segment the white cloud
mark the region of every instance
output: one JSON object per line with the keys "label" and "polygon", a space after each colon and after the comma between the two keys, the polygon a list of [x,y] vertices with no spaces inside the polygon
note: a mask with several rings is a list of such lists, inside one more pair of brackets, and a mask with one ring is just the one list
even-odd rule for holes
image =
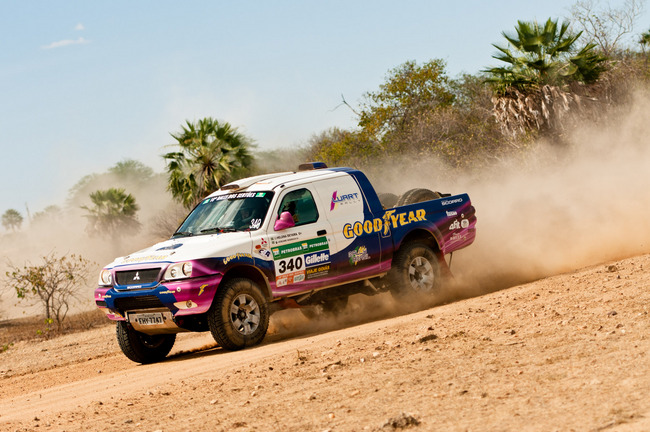
{"label": "white cloud", "polygon": [[87,44],[91,42],[82,37],[79,37],[79,38],[75,40],[69,39],[53,42],[48,45],[42,46],[42,49],[51,49],[58,48],[71,45],[74,45]]}
{"label": "white cloud", "polygon": [[83,24],[82,23],[78,23],[75,27],[74,29],[77,31],[81,31],[85,30],[85,28]]}

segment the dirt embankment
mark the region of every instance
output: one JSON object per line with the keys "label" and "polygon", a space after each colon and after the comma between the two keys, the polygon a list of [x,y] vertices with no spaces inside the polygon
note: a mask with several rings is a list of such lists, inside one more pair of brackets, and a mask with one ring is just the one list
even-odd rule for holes
{"label": "dirt embankment", "polygon": [[40,343],[18,344],[0,356],[0,431],[63,431],[116,430],[125,431],[314,430],[349,431],[402,429],[468,431],[503,430],[650,431],[650,357],[650,315],[650,254],[588,268],[482,296],[400,316],[360,323],[357,318],[369,307],[391,313],[388,298],[353,298],[341,323],[309,322],[294,310],[274,315],[271,332],[262,346],[238,352],[225,352],[215,346],[209,335],[183,334],[169,361],[143,366],[129,362],[118,350],[111,326]]}

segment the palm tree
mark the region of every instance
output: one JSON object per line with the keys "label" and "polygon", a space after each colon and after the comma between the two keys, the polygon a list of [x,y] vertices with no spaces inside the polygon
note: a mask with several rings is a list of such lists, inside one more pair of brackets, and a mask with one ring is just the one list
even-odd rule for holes
{"label": "palm tree", "polygon": [[118,238],[125,235],[133,234],[139,230],[140,226],[136,216],[139,207],[134,198],[131,194],[127,194],[124,189],[111,188],[106,190],[99,190],[90,194],[90,198],[93,204],[93,207],[81,206],[89,213],[85,216],[88,220],[88,225],[87,230],[94,235],[98,234],[114,238]]}
{"label": "palm tree", "polygon": [[163,155],[166,160],[169,178],[168,187],[174,198],[183,204],[187,208],[191,208],[199,202],[205,196],[218,189],[224,184],[233,179],[245,174],[254,160],[248,149],[252,146],[252,141],[228,123],[208,117],[193,123],[187,121],[180,133],[172,134],[181,150]]}
{"label": "palm tree", "polygon": [[493,57],[504,62],[506,66],[489,68],[484,71],[488,74],[488,81],[495,84],[494,113],[505,132],[510,134],[525,133],[533,129],[554,133],[562,126],[562,119],[567,113],[575,108],[583,109],[581,91],[576,91],[581,85],[595,83],[604,71],[606,58],[595,51],[596,44],[590,43],[579,49],[575,45],[582,32],[574,33],[570,32],[568,22],[559,23],[549,18],[542,26],[535,21],[531,22],[518,21],[514,34],[502,33],[508,42],[507,46],[492,45],[500,51]]}
{"label": "palm tree", "polygon": [[507,63],[505,67],[495,67],[484,70],[491,76],[490,81],[497,83],[502,91],[512,86],[521,91],[537,90],[544,85],[560,86],[575,81],[587,84],[594,82],[605,69],[603,63],[606,59],[595,52],[595,44],[590,43],[580,49],[576,49],[575,43],[583,32],[573,33],[569,31],[569,23],[565,21],[561,25],[549,18],[543,26],[535,21],[531,22],[519,21],[515,28],[516,34],[502,33],[510,45],[504,47],[494,44],[499,51],[494,58]]}

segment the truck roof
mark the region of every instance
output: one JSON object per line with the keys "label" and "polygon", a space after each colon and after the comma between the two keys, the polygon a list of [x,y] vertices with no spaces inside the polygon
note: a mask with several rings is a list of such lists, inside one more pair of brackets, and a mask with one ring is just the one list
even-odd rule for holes
{"label": "truck roof", "polygon": [[337,168],[331,169],[327,168],[319,169],[290,172],[286,172],[266,174],[237,180],[223,186],[217,191],[211,194],[210,197],[236,192],[245,191],[263,191],[272,190],[281,185],[287,186],[309,182],[319,179],[338,177],[347,175],[353,169],[347,168]]}

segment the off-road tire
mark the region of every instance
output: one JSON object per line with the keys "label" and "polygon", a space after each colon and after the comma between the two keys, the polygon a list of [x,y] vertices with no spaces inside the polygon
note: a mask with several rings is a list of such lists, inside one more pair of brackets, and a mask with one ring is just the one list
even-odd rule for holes
{"label": "off-road tire", "polygon": [[125,321],[118,321],[116,327],[116,332],[118,344],[126,357],[135,362],[143,364],[154,363],[164,359],[171,350],[175,342],[176,334],[169,334],[149,335],[136,331],[131,324]]}
{"label": "off-road tire", "polygon": [[441,196],[439,192],[432,191],[428,189],[416,188],[417,189],[412,189],[406,192],[399,197],[395,206],[400,206],[417,203],[430,200],[441,198]]}
{"label": "off-road tire", "polygon": [[267,301],[257,284],[251,280],[244,278],[236,278],[228,281],[218,288],[212,305],[207,314],[208,326],[214,339],[223,348],[229,350],[238,350],[261,343],[267,332],[269,321],[269,311]]}
{"label": "off-road tire", "polygon": [[441,284],[440,269],[438,257],[430,247],[424,243],[416,242],[412,242],[404,245],[397,251],[393,259],[392,266],[389,276],[390,291],[394,298],[401,299],[407,296],[416,295],[432,295],[438,292]]}

